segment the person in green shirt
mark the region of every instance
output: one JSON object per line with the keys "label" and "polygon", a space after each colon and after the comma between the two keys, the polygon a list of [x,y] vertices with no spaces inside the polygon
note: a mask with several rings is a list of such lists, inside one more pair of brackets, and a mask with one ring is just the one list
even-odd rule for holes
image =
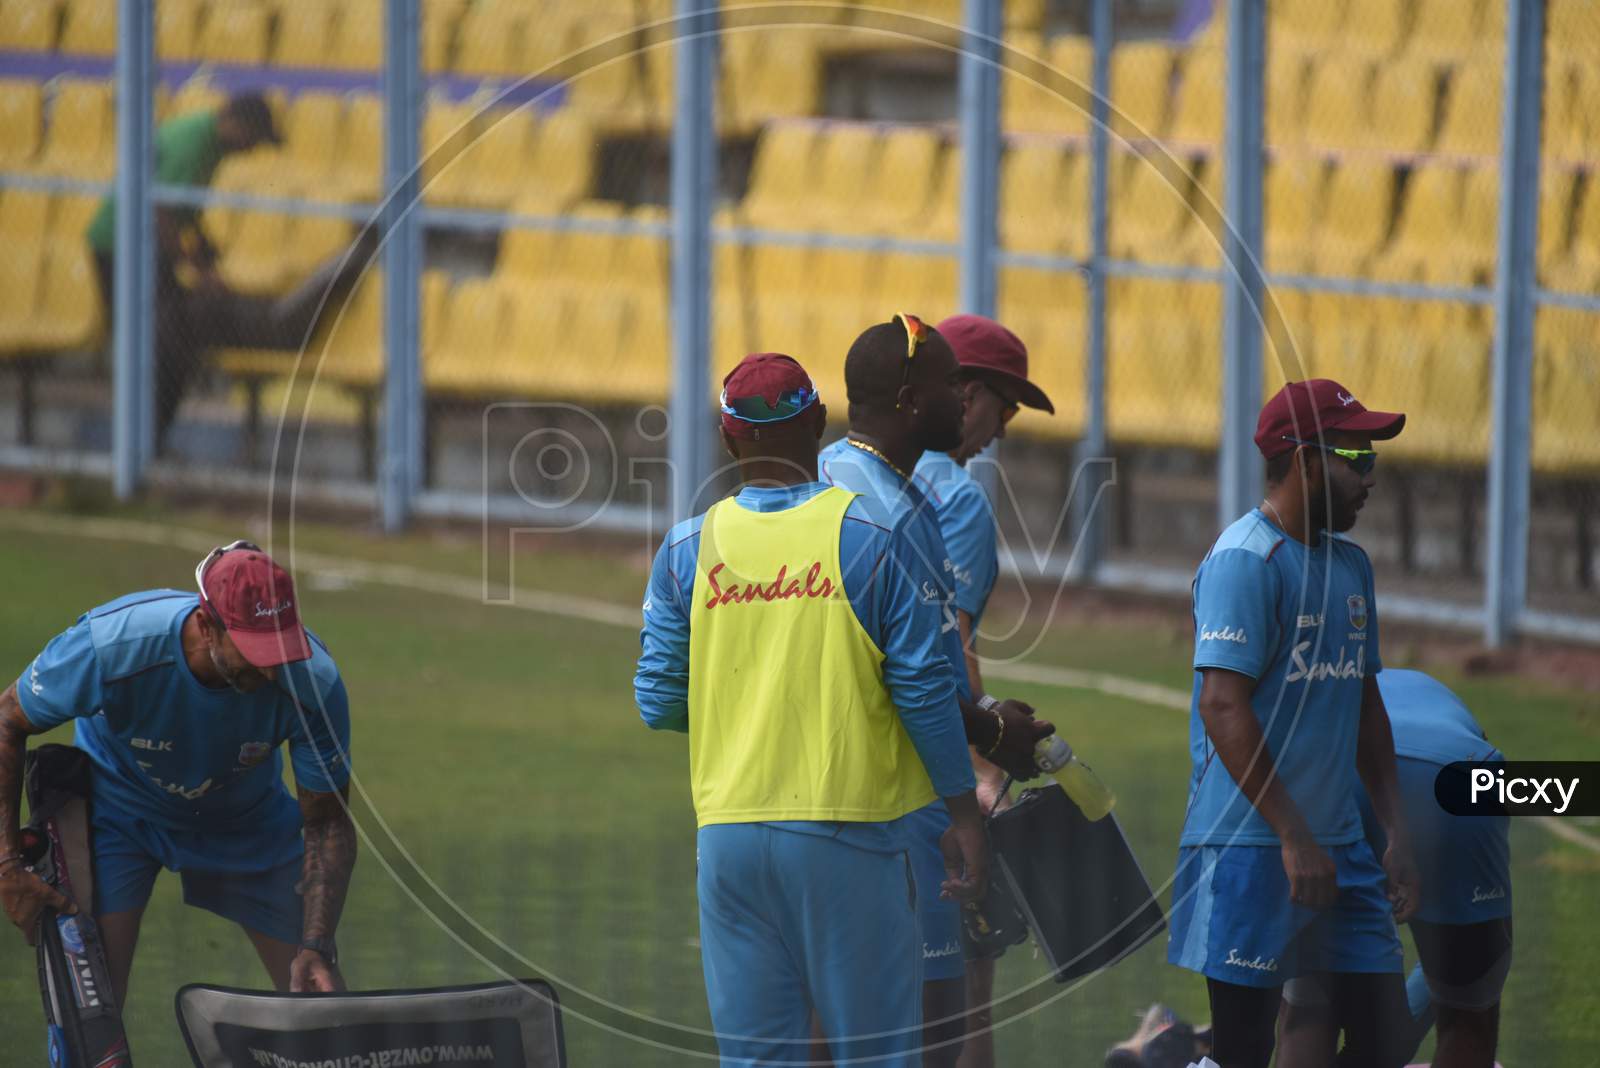
{"label": "person in green shirt", "polygon": [[[336,308],[372,255],[375,234],[364,235],[355,255],[338,254],[298,288],[282,298],[254,297],[231,290],[216,270],[217,254],[200,224],[199,209],[185,205],[157,205],[155,215],[156,262],[154,275],[157,451],[164,451],[167,434],[205,349],[221,347],[293,348],[304,338],[322,307]],[[162,123],[155,133],[155,183],[176,186],[207,186],[225,157],[281,140],[271,109],[261,93],[247,92],[234,95],[218,109],[181,115]],[[115,199],[107,195],[85,233],[94,256],[108,323],[114,315]]]}

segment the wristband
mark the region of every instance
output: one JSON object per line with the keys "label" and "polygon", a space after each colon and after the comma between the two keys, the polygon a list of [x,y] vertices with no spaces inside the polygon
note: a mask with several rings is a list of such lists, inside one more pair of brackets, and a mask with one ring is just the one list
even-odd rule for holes
{"label": "wristband", "polygon": [[976,701],[976,707],[983,711],[991,711],[1002,702],[988,694],[982,694]]}
{"label": "wristband", "polygon": [[997,735],[990,747],[981,754],[985,757],[991,756],[998,748],[1003,738],[1005,726],[1005,722],[999,711],[995,708],[994,713],[997,724]]}

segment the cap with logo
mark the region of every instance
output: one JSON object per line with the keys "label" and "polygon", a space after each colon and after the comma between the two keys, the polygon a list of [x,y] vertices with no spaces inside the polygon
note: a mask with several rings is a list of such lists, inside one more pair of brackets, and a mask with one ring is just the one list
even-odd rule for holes
{"label": "cap with logo", "polygon": [[244,658],[256,667],[271,667],[308,659],[312,650],[298,614],[294,589],[288,573],[263,552],[247,549],[238,549],[220,553],[201,574],[201,598],[220,621]]}
{"label": "cap with logo", "polygon": [[819,395],[810,377],[797,361],[785,354],[768,352],[749,354],[724,377],[720,401],[722,426],[731,436],[748,439],[759,439],[761,426],[787,422],[818,403]]}
{"label": "cap with logo", "polygon": [[1369,410],[1346,388],[1329,378],[1288,383],[1266,402],[1260,413],[1254,440],[1264,457],[1270,459],[1296,447],[1290,439],[1315,440],[1318,434],[1333,430],[1362,434],[1374,440],[1385,440],[1397,436],[1404,427],[1406,416],[1402,413]]}
{"label": "cap with logo", "polygon": [[1016,387],[1020,404],[1054,414],[1053,404],[1042,390],[1028,379],[1028,354],[1025,346],[1013,332],[994,320],[976,314],[961,314],[946,318],[935,327],[951,346],[962,368],[986,371],[1006,379]]}

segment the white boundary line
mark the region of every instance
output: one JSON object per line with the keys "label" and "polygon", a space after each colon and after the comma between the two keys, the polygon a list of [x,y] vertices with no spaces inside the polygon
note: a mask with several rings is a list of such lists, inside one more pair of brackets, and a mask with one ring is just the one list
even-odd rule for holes
{"label": "white boundary line", "polygon": [[[171,547],[202,554],[219,543],[219,536],[190,528],[171,527],[145,521],[88,517],[58,516],[33,512],[13,511],[0,514],[0,527],[34,533],[82,537]],[[1189,711],[1191,694],[1174,688],[1112,674],[1046,665],[984,661],[984,674],[1030,684],[1097,692],[1175,711]],[[387,564],[296,550],[292,560],[298,570],[484,603],[481,578],[464,578],[398,564]],[[516,587],[513,600],[484,605],[491,608],[506,607],[637,630],[641,624],[640,610],[593,598]],[[1535,821],[1554,836],[1600,855],[1600,839],[1552,817],[1535,817]]]}

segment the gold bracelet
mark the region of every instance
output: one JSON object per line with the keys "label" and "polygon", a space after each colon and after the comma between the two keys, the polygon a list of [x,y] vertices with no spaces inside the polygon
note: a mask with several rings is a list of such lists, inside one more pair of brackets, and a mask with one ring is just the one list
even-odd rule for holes
{"label": "gold bracelet", "polygon": [[997,735],[993,743],[982,755],[987,758],[995,752],[1003,739],[1005,722],[997,707],[994,712],[998,727]]}

